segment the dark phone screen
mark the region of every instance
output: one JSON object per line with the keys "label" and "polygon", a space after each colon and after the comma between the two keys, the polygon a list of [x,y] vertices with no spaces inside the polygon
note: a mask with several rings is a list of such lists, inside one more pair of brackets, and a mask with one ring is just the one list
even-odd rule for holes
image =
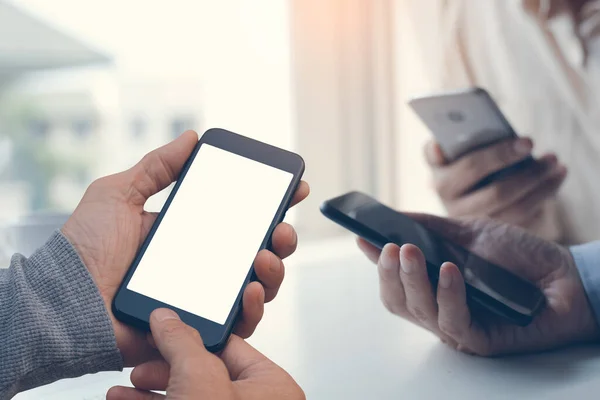
{"label": "dark phone screen", "polygon": [[467,284],[495,299],[505,304],[519,313],[529,315],[533,314],[542,300],[542,296],[539,290],[531,283],[471,253],[464,248],[448,241],[409,217],[390,208],[365,195],[354,193],[332,200],[330,204],[358,223],[378,233],[390,242],[400,245],[407,244],[414,244],[422,250],[428,263],[438,269],[445,262],[451,261],[458,266]]}

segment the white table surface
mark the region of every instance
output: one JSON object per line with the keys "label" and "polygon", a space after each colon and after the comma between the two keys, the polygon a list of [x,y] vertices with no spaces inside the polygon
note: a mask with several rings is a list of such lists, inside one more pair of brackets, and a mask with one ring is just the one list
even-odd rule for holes
{"label": "white table surface", "polygon": [[[308,399],[462,399],[535,399],[595,398],[600,391],[600,346],[572,349],[531,356],[496,359],[486,359],[464,355],[445,347],[432,335],[389,314],[379,302],[376,270],[355,247],[353,239],[346,238],[317,245],[303,245],[294,257],[288,261],[286,280],[277,299],[267,306],[264,320],[250,341],[256,347],[291,373],[305,390]],[[128,372],[96,375],[64,381],[18,395],[16,399],[99,399],[111,385],[128,383]]]}

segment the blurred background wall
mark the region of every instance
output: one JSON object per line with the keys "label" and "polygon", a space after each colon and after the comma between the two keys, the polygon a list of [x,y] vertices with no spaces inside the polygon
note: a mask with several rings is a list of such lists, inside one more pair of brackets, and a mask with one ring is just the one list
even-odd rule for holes
{"label": "blurred background wall", "polygon": [[[303,237],[314,240],[338,235],[342,232],[318,214],[318,205],[324,199],[349,190],[363,190],[398,208],[434,212],[442,211],[431,188],[429,173],[422,158],[422,147],[429,135],[406,108],[406,100],[429,89],[418,44],[414,37],[414,20],[407,16],[405,1],[321,0],[255,1],[244,0],[145,2],[140,1],[0,0],[0,220],[10,220],[36,212],[71,212],[92,179],[129,167],[147,152],[191,128],[201,132],[217,125],[300,153],[307,162],[306,179],[312,184],[313,196],[290,215]],[[152,200],[149,209],[160,209],[165,193]],[[425,3],[411,6],[421,13],[431,12]]]}

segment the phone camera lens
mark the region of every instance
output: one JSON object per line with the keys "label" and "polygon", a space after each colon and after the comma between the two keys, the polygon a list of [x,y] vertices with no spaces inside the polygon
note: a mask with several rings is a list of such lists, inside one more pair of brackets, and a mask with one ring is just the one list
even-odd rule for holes
{"label": "phone camera lens", "polygon": [[450,111],[448,114],[448,118],[453,122],[461,122],[465,119],[464,114],[458,111]]}

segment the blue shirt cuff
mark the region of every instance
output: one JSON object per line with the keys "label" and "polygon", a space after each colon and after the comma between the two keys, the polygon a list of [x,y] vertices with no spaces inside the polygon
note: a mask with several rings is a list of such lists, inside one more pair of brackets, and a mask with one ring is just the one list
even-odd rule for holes
{"label": "blue shirt cuff", "polygon": [[581,245],[570,247],[570,250],[578,270],[586,293],[597,320],[600,321],[600,241],[596,241]]}

